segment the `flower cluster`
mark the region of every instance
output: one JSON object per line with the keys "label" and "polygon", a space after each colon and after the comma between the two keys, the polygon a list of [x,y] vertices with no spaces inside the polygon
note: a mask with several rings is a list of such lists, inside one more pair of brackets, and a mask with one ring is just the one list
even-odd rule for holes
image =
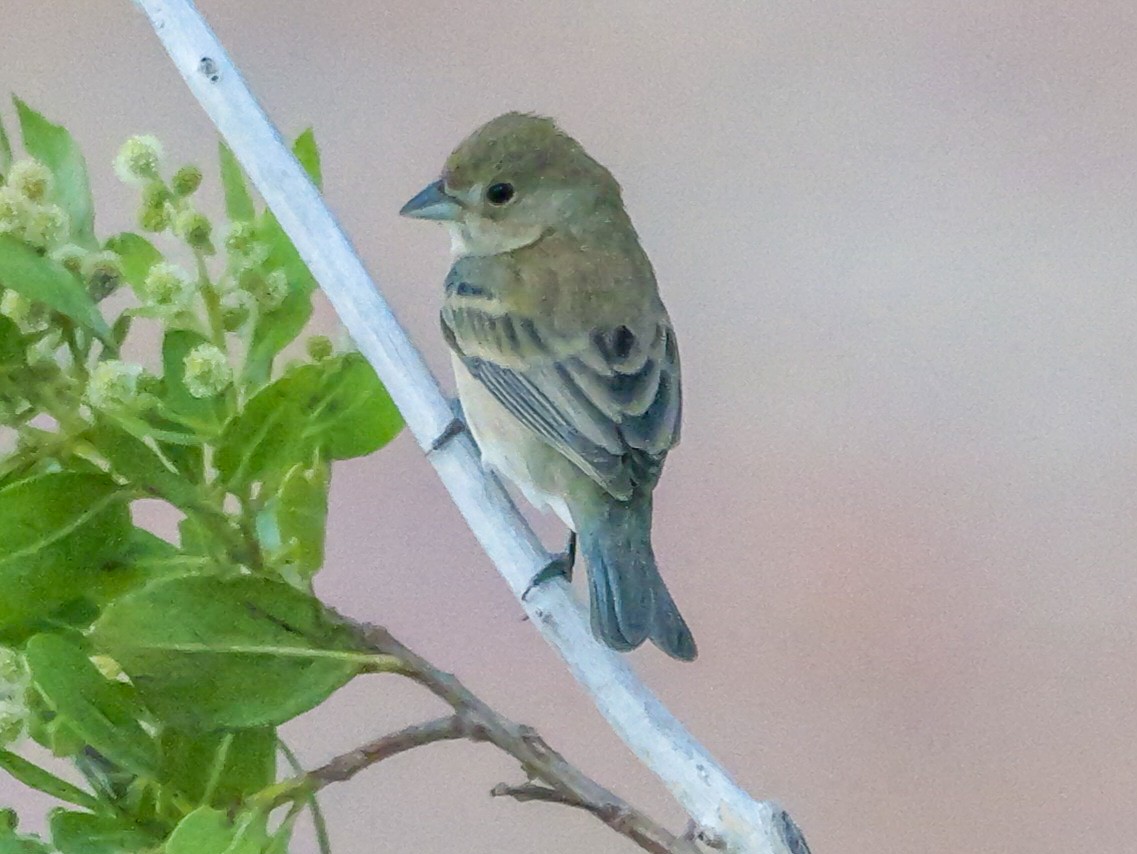
{"label": "flower cluster", "polygon": [[50,201],[53,189],[53,176],[45,165],[34,159],[24,159],[13,163],[0,189],[0,235],[10,235],[40,251],[49,250],[66,240],[70,232],[70,221],[62,207]]}
{"label": "flower cluster", "polygon": [[134,409],[138,405],[140,380],[143,375],[143,369],[140,365],[113,359],[99,362],[92,372],[86,391],[86,401],[93,409],[110,412]]}
{"label": "flower cluster", "polygon": [[125,183],[141,186],[141,202],[138,214],[139,226],[146,231],[156,233],[171,231],[193,249],[207,255],[213,254],[215,250],[211,240],[212,225],[208,218],[193,207],[189,198],[200,186],[202,179],[201,169],[192,165],[183,166],[174,173],[168,185],[162,177],[164,156],[161,144],[154,136],[141,135],[132,137],[125,142],[115,160],[115,171]]}
{"label": "flower cluster", "polygon": [[212,344],[202,344],[191,350],[184,359],[184,383],[187,391],[196,398],[209,398],[218,395],[233,383],[233,372],[224,352]]}

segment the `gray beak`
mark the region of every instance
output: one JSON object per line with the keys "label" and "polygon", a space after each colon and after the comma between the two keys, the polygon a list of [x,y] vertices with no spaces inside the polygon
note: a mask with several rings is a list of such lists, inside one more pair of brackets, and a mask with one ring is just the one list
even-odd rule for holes
{"label": "gray beak", "polygon": [[443,182],[440,180],[430,184],[411,199],[399,210],[400,215],[420,219],[444,221],[453,221],[459,219],[462,209],[458,201],[446,193],[443,187]]}

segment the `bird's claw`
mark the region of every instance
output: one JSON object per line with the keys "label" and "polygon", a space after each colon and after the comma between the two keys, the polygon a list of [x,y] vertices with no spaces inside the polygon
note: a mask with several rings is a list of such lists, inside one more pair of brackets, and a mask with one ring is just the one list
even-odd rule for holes
{"label": "bird's claw", "polygon": [[561,577],[571,583],[576,554],[576,533],[571,533],[564,551],[553,557],[548,564],[535,574],[521,596],[525,601],[534,588],[554,578]]}
{"label": "bird's claw", "polygon": [[453,439],[466,430],[463,409],[459,398],[453,398],[449,402],[454,417],[437,437],[431,443],[428,453],[434,453],[443,447]]}

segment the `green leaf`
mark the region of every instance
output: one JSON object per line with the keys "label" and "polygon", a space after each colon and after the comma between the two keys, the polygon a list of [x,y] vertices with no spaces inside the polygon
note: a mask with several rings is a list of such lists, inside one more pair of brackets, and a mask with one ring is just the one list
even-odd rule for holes
{"label": "green leaf", "polygon": [[292,151],[318,189],[322,188],[322,175],[319,150],[315,138],[313,129],[309,127],[300,134],[293,143]]}
{"label": "green leaf", "polygon": [[299,290],[305,293],[312,293],[318,284],[289,237],[272,212],[266,210],[260,222],[259,237],[269,245],[269,254],[264,265],[265,270],[283,269],[293,290]]}
{"label": "green leaf", "polygon": [[231,222],[244,221],[252,221],[255,215],[254,203],[249,191],[244,174],[235,156],[224,142],[219,142],[219,150],[220,170],[228,218]]}
{"label": "green leaf", "polygon": [[26,361],[26,345],[19,328],[14,321],[4,315],[0,315],[0,366],[24,365]]}
{"label": "green leaf", "polygon": [[184,381],[185,359],[189,352],[201,344],[209,343],[208,339],[198,333],[187,330],[170,330],[164,336],[162,348],[164,390],[163,401],[171,413],[210,436],[215,435],[228,416],[226,395],[218,395],[205,399],[194,397],[187,389]]}
{"label": "green leaf", "polygon": [[18,98],[13,98],[17,111],[25,148],[28,154],[44,163],[53,173],[56,185],[55,196],[57,201],[70,216],[72,240],[77,244],[91,248],[97,246],[93,231],[94,209],[85,161],[79,148],[66,129],[49,121]]}
{"label": "green leaf", "polygon": [[208,807],[199,807],[181,820],[168,839],[165,846],[165,854],[227,854],[236,834],[236,830],[231,824],[225,812]]}
{"label": "green leaf", "polygon": [[252,335],[244,373],[244,383],[256,387],[267,381],[271,372],[272,362],[282,349],[295,339],[303,330],[311,317],[313,309],[310,293],[293,289],[278,308],[273,311],[259,315]]}
{"label": "green leaf", "polygon": [[231,484],[240,485],[268,477],[281,477],[293,466],[311,459],[317,451],[335,460],[368,454],[390,441],[404,425],[401,417],[370,365],[356,352],[295,368],[254,395],[242,411],[226,424],[218,444],[215,462],[222,476]]}
{"label": "green leaf", "polygon": [[113,657],[133,679],[147,704],[167,722],[191,729],[241,728],[279,724],[315,706],[367,665],[370,657],[356,651],[350,633],[332,620],[318,601],[281,582],[261,577],[188,576],[156,582],[113,603],[96,623],[92,636],[97,648]]}
{"label": "green leaf", "polygon": [[157,766],[157,754],[153,741],[137,721],[141,710],[133,698],[132,686],[107,680],[95,667],[83,651],[63,637],[55,634],[39,634],[30,639],[26,646],[26,658],[35,687],[57,713],[67,720],[68,725],[97,751],[117,766],[144,776],[152,775]]}
{"label": "green leaf", "polygon": [[114,322],[112,326],[112,341],[120,350],[130,330],[133,319],[133,315],[123,312]]}
{"label": "green leaf", "polygon": [[[87,594],[99,606],[103,606],[132,590],[157,579],[194,571],[201,571],[208,566],[200,557],[184,554],[173,545],[148,531],[135,527],[131,531],[127,545],[117,560],[102,573],[97,584]],[[99,616],[97,612],[87,622],[87,626]]]}
{"label": "green leaf", "polygon": [[34,835],[26,835],[17,833],[14,828],[7,828],[0,824],[0,854],[54,854],[52,847],[48,845]]}
{"label": "green leaf", "polygon": [[11,144],[3,124],[2,117],[0,117],[0,177],[6,176],[13,159]]}
{"label": "green leaf", "polygon": [[326,463],[318,461],[310,467],[299,465],[290,470],[283,479],[280,490],[271,510],[275,510],[278,530],[282,546],[287,550],[290,563],[302,582],[308,582],[323,565],[327,514],[330,470]]}
{"label": "green leaf", "polygon": [[267,817],[261,812],[240,812],[232,822],[225,812],[207,807],[199,807],[184,818],[177,826],[167,841],[164,850],[166,854],[266,854],[275,850],[267,830]]}
{"label": "green leaf", "polygon": [[0,767],[17,780],[30,787],[57,799],[92,810],[99,809],[99,801],[92,795],[8,750],[0,749]]}
{"label": "green leaf", "polygon": [[136,854],[149,849],[161,841],[125,818],[109,815],[98,815],[62,810],[56,810],[51,813],[50,820],[52,842],[61,854]]}
{"label": "green leaf", "polygon": [[94,332],[105,342],[113,342],[111,330],[78,279],[61,265],[37,252],[29,246],[8,235],[0,235],[0,286],[12,289],[29,299],[43,303],[53,310],[68,317],[81,326]]}
{"label": "green leaf", "polygon": [[159,778],[192,804],[230,807],[273,783],[276,775],[276,730],[270,727],[219,732],[196,732],[166,726],[161,735],[162,765]]}
{"label": "green leaf", "polygon": [[209,531],[194,517],[187,517],[179,523],[179,543],[183,552],[193,555],[205,556],[210,554],[213,543],[213,539]]}
{"label": "green leaf", "polygon": [[97,580],[101,568],[123,550],[133,525],[118,486],[106,475],[56,471],[18,481],[0,489],[0,575],[0,627],[45,614],[62,604],[78,597]]}
{"label": "green leaf", "polygon": [[257,319],[253,332],[244,374],[246,382],[256,385],[266,381],[270,373],[272,362],[276,355],[302,331],[312,313],[311,295],[317,287],[317,283],[290,239],[271,212],[266,210],[259,223],[259,238],[269,246],[269,254],[263,267],[267,271],[282,269],[289,283],[289,294],[277,309],[261,314]]}
{"label": "green leaf", "polygon": [[181,508],[193,508],[201,503],[195,485],[187,481],[173,469],[145,442],[104,416],[98,417],[95,424],[85,432],[84,436],[110,464],[114,472],[136,487],[141,487],[147,492],[162,498]]}
{"label": "green leaf", "polygon": [[163,258],[161,254],[146,238],[132,232],[123,232],[109,238],[105,244],[105,248],[114,252],[120,256],[124,277],[136,290],[142,286],[152,266]]}
{"label": "green leaf", "polygon": [[348,353],[343,356],[319,363],[330,376],[323,389],[325,396],[314,411],[309,431],[322,437],[321,445],[332,459],[341,460],[369,454],[393,440],[404,426],[402,417],[374,370],[360,353]]}
{"label": "green leaf", "polygon": [[205,482],[204,455],[204,445],[190,445],[170,443],[159,443],[162,452],[181,474],[189,480],[196,483]]}

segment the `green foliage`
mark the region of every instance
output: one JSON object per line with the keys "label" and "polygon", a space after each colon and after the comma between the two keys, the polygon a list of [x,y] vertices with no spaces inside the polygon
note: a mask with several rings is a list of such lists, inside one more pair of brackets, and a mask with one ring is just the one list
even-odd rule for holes
{"label": "green foliage", "polygon": [[14,778],[25,785],[64,802],[90,809],[98,809],[99,804],[96,798],[83,790],[24,759],[18,755],[7,750],[0,749],[0,767]]}
{"label": "green foliage", "polygon": [[124,547],[132,525],[120,486],[106,474],[69,471],[58,471],[21,479],[0,489],[0,539],[5,545],[0,557],[0,631],[13,628],[33,618],[46,616],[64,603],[82,596],[98,579],[100,572]]}
{"label": "green foliage", "polygon": [[142,286],[152,266],[162,258],[161,253],[149,240],[128,231],[113,236],[105,242],[105,248],[119,255],[124,276],[128,282],[138,288]]}
{"label": "green foliage", "polygon": [[59,810],[54,810],[50,818],[51,841],[60,854],[134,854],[152,847],[162,840],[154,832],[145,830],[125,817]]}
{"label": "green foliage", "polygon": [[318,189],[322,186],[322,175],[320,159],[313,128],[308,128],[299,135],[293,145],[293,152]]}
{"label": "green foliage", "polygon": [[182,820],[168,840],[165,850],[166,854],[263,854],[274,854],[286,850],[287,836],[278,836],[275,840],[268,830],[266,816],[258,812],[244,812],[233,818],[218,810],[202,806]]}
{"label": "green foliage", "polygon": [[103,341],[110,341],[111,330],[77,277],[55,261],[41,255],[32,247],[8,235],[0,235],[0,286],[20,294],[29,300],[41,303],[99,336]]}
{"label": "green foliage", "polygon": [[88,179],[85,159],[68,131],[60,125],[53,124],[18,98],[14,98],[25,149],[30,156],[45,164],[55,177],[57,201],[69,216],[72,241],[82,246],[93,247],[97,245],[94,235],[94,206]]}
{"label": "green foliage", "polygon": [[224,194],[227,216],[231,222],[252,221],[255,216],[254,204],[243,173],[235,156],[225,143],[219,142],[220,171]]}
{"label": "green foliage", "polygon": [[[0,127],[0,698],[0,776],[66,804],[49,816],[50,842],[17,831],[15,813],[0,810],[0,854],[114,854],[147,850],[172,854],[284,854],[302,800],[276,816],[278,726],[317,705],[352,677],[390,664],[359,650],[352,633],[310,593],[323,561],[332,462],[371,453],[396,437],[403,421],[370,366],[356,352],[336,352],[323,337],[307,349],[311,357],[279,366],[281,355],[306,329],[317,284],[275,217],[257,203],[234,156],[222,144],[219,164],[226,211],[218,222],[195,206],[203,173],[194,166],[168,170],[159,141],[146,135],[129,139],[114,162],[119,176],[139,190],[138,222],[149,238],[130,231],[99,238],[84,156],[67,130],[15,99],[23,155]],[[134,504],[143,500],[164,502],[181,517],[175,542],[135,525]],[[42,767],[19,749],[22,732],[71,765],[80,783]],[[314,135],[307,129],[292,149],[318,186],[322,169]],[[147,368],[122,359],[148,347]]]}
{"label": "green foliage", "polygon": [[[265,387],[250,399],[242,411],[227,423],[219,440],[216,464],[223,479],[237,490],[255,481],[277,483],[295,464],[306,462],[318,451],[333,459],[345,459],[370,453],[388,442],[403,425],[397,411],[369,364],[359,355],[353,353],[318,363],[299,366]],[[288,425],[300,425],[298,429],[288,429]]]}
{"label": "green foliage", "polygon": [[0,815],[6,814],[11,817],[11,821],[0,819],[0,854],[52,854],[53,849],[35,835],[21,834],[16,831],[15,814],[10,810],[4,810]]}
{"label": "green foliage", "polygon": [[123,597],[108,607],[94,627],[91,639],[95,647],[113,658],[138,687],[149,708],[165,722],[192,729],[240,728],[279,724],[313,707],[366,666],[369,657],[354,650],[350,635],[329,619],[317,600],[283,582],[257,577],[182,576],[159,581]]}
{"label": "green foliage", "polygon": [[226,808],[274,783],[276,772],[277,737],[274,729],[270,727],[217,731],[194,731],[165,726],[161,736],[162,762],[161,776],[193,804]]}
{"label": "green foliage", "polygon": [[85,652],[62,634],[37,634],[27,642],[25,653],[35,688],[58,717],[67,721],[69,726],[83,741],[119,767],[140,775],[152,774],[157,764],[157,747],[138,721],[141,712],[132,686],[109,680],[100,673]]}
{"label": "green foliage", "polygon": [[0,118],[0,177],[3,177],[8,171],[12,161],[12,148],[3,123],[2,118]]}

